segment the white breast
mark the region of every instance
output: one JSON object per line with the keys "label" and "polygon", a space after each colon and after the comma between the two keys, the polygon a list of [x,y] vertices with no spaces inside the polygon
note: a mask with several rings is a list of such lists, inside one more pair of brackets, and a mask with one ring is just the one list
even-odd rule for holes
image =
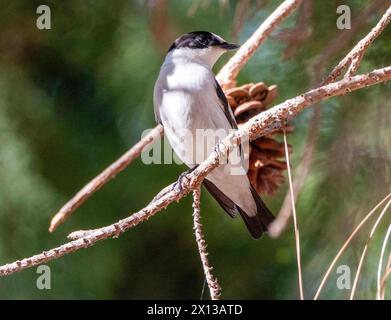
{"label": "white breast", "polygon": [[[190,167],[203,161],[213,150],[214,145],[221,139],[227,135],[231,127],[224,113],[219,99],[216,93],[214,76],[211,70],[204,65],[183,59],[170,60],[166,60],[162,67],[157,81],[155,87],[154,96],[155,116],[164,126],[166,136],[175,152],[182,161]],[[208,129],[207,135],[213,138],[207,139],[200,139],[201,134]],[[214,139],[212,130],[219,131]]]}

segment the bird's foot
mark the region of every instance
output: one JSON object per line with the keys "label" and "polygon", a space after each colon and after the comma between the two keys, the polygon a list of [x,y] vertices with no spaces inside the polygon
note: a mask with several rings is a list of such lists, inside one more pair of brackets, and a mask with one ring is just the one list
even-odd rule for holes
{"label": "bird's foot", "polygon": [[180,193],[181,192],[183,191],[182,182],[183,184],[183,179],[187,177],[186,176],[195,170],[198,166],[199,165],[195,165],[194,167],[187,170],[181,173],[177,181],[174,183],[172,188],[174,189],[178,189]]}

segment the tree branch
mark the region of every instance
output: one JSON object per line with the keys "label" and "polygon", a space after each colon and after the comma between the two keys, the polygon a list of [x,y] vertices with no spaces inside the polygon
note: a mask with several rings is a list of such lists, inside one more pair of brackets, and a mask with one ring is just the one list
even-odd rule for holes
{"label": "tree branch", "polygon": [[288,100],[254,117],[239,129],[231,133],[219,143],[217,151],[210,154],[207,159],[203,162],[192,172],[187,174],[182,181],[182,188],[173,188],[138,212],[111,225],[91,231],[87,235],[46,252],[18,261],[0,267],[0,275],[8,275],[58,258],[64,255],[92,245],[99,241],[112,237],[117,237],[122,233],[148,219],[162,209],[167,207],[171,202],[178,201],[192,190],[215,168],[226,159],[227,154],[232,151],[239,141],[246,137],[253,140],[283,126],[286,122],[291,120],[307,107],[334,96],[340,96],[355,90],[387,81],[391,79],[391,65],[368,73],[341,80],[309,91],[294,98]]}
{"label": "tree branch", "polygon": [[390,22],[391,18],[391,5],[375,27],[359,42],[357,44],[341,62],[337,65],[326,79],[325,79],[324,83],[329,83],[334,81],[340,76],[342,72],[345,68],[349,67],[349,68],[345,76],[349,77],[353,75],[359,67],[362,58],[366,51],[373,42],[381,33]]}
{"label": "tree branch", "polygon": [[[163,127],[158,125],[134,146],[86,185],[70,200],[58,211],[52,219],[50,224],[49,231],[52,232],[62,223],[94,193],[128,166],[141,154],[142,150],[152,144],[155,140],[163,134]],[[267,18],[245,43],[225,65],[216,77],[221,85],[225,87],[229,86],[234,80],[240,71],[261,44],[265,41],[266,37],[282,23],[300,4],[301,0],[286,0]]]}
{"label": "tree branch", "polygon": [[210,266],[208,259],[208,255],[206,242],[203,235],[201,220],[200,209],[200,201],[201,187],[199,184],[193,191],[193,203],[194,231],[199,253],[203,268],[206,280],[210,291],[210,295],[212,300],[219,300],[221,293],[221,288],[216,277],[212,273],[213,267]]}

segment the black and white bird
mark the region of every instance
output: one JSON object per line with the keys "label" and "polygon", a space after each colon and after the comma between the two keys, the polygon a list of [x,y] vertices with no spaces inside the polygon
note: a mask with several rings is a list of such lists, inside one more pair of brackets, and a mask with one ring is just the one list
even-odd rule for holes
{"label": "black and white bird", "polygon": [[[180,36],[170,47],[164,61],[154,88],[154,108],[156,120],[163,125],[166,137],[177,155],[190,169],[194,168],[204,160],[214,149],[215,143],[229,133],[229,130],[237,129],[237,124],[223,92],[214,75],[212,69],[215,63],[221,55],[229,50],[240,47],[227,42],[222,38],[212,33],[204,31],[197,31]],[[249,231],[254,238],[259,238],[268,228],[274,217],[254,189],[247,176],[243,164],[239,163],[239,175],[238,164],[233,165],[229,162],[218,167],[207,176],[203,184],[224,210],[233,218],[238,212],[243,219]],[[220,132],[212,143],[204,141],[215,132]],[[221,130],[225,133],[222,137]]]}

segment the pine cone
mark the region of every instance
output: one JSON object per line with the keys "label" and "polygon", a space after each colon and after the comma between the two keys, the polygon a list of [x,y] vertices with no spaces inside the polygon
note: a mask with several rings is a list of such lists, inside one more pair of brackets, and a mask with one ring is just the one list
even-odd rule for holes
{"label": "pine cone", "polygon": [[[285,151],[284,144],[276,140],[275,136],[281,134],[282,130],[278,130],[268,135],[259,138],[250,143],[249,165],[249,169],[247,174],[252,184],[258,193],[272,195],[285,180],[283,173],[287,168],[287,163],[283,160],[285,157]],[[255,83],[251,83],[226,90],[225,93],[229,104],[233,112],[239,127],[251,118],[267,109],[270,104],[277,96],[277,85],[268,86],[262,82]],[[286,133],[292,132],[294,128],[291,126],[286,126]],[[289,153],[293,150],[289,145]]]}

